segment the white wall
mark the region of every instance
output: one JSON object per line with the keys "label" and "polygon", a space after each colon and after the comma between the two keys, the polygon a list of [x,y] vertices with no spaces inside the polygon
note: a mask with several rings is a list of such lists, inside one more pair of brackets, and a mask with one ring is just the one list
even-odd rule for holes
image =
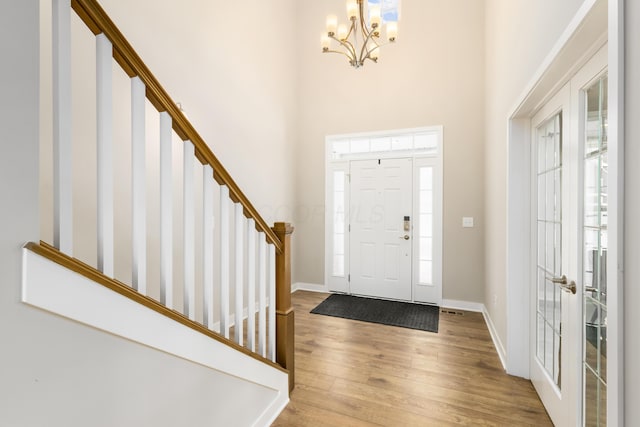
{"label": "white wall", "polygon": [[640,74],[640,17],[640,3],[633,0],[625,1],[625,73],[626,77],[625,88],[625,228],[624,290],[625,308],[625,426],[640,425],[640,367],[637,363],[640,359],[640,335],[637,328],[640,323],[640,312],[637,308],[640,304],[640,250],[640,225],[638,221],[640,217],[640,153],[640,123],[637,118],[640,117],[640,83],[637,78]]}
{"label": "white wall", "polygon": [[548,0],[535,1],[523,0],[487,0],[485,4],[486,51],[485,154],[485,193],[486,238],[484,244],[485,258],[485,291],[484,302],[493,321],[499,336],[505,346],[507,337],[506,298],[507,284],[505,279],[507,270],[506,260],[507,212],[507,133],[508,117],[515,103],[552,47],[577,11],[583,0],[568,0],[564,1]]}
{"label": "white wall", "polygon": [[[298,63],[300,80],[298,101],[297,196],[295,250],[295,281],[324,284],[324,187],[325,135],[396,129],[435,125],[444,125],[444,233],[443,298],[481,302],[484,295],[484,248],[485,226],[483,177],[484,173],[484,41],[483,2],[472,0],[403,0],[397,44],[383,47],[379,64],[367,63],[362,69],[353,70],[343,56],[321,53],[320,36],[324,29],[326,15],[333,13],[343,22],[346,12],[343,0],[307,2],[298,7]],[[463,229],[460,222],[463,216],[475,216],[475,228]]]}

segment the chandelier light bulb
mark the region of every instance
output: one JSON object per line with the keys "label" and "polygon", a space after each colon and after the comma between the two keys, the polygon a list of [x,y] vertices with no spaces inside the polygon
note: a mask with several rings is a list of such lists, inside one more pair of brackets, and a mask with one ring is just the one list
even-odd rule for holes
{"label": "chandelier light bulb", "polygon": [[338,26],[337,34],[337,38],[342,41],[346,40],[348,32],[348,30],[346,26],[342,24]]}
{"label": "chandelier light bulb", "polygon": [[379,6],[374,6],[369,9],[370,20],[370,24],[372,28],[378,28],[381,22],[381,10]]}
{"label": "chandelier light bulb", "polygon": [[324,51],[328,51],[330,46],[330,39],[328,35],[326,34],[322,34],[321,38],[321,42],[322,50]]}
{"label": "chandelier light bulb", "polygon": [[369,54],[370,58],[377,62],[380,56],[380,48],[376,46],[371,50]]}
{"label": "chandelier light bulb", "polygon": [[395,42],[397,38],[398,32],[398,26],[397,22],[388,22],[386,28],[387,39],[391,42]]}
{"label": "chandelier light bulb", "polygon": [[326,26],[328,35],[331,36],[335,35],[337,27],[337,19],[336,15],[329,15],[328,17],[327,15]]}
{"label": "chandelier light bulb", "polygon": [[350,20],[354,20],[357,18],[358,14],[358,4],[356,0],[348,0],[347,3],[347,15]]}

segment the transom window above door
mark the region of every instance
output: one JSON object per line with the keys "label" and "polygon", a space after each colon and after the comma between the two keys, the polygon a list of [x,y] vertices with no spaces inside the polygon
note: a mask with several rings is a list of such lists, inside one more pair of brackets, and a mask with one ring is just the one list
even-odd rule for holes
{"label": "transom window above door", "polygon": [[441,132],[441,127],[432,127],[434,128],[412,129],[402,130],[402,131],[370,133],[366,135],[355,135],[335,136],[328,138],[329,159],[334,160],[368,157],[372,154],[379,156],[392,156],[420,154],[429,155],[437,155]]}

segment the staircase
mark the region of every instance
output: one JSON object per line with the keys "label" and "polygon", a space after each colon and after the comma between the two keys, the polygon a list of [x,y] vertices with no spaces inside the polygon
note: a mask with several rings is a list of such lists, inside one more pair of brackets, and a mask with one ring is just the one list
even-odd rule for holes
{"label": "staircase", "polygon": [[[70,369],[67,398],[75,401],[73,414],[65,396],[36,391],[34,401],[48,410],[39,415],[4,412],[15,425],[102,425],[269,425],[288,402],[288,392],[294,387],[293,318],[290,296],[290,240],[293,229],[289,223],[267,224],[186,117],[177,103],[173,101],[96,0],[56,0],[52,1],[53,55],[53,133],[50,159],[44,154],[39,166],[41,192],[51,195],[51,203],[40,206],[41,240],[30,240],[22,249],[21,301],[31,307],[28,316],[48,323],[47,330],[69,346],[52,350],[52,358],[67,359],[62,365]],[[84,55],[73,51],[72,29],[74,13],[95,38],[95,98],[88,97],[95,109],[95,138],[74,142],[74,121],[72,55]],[[78,355],[93,381],[82,381],[70,354]],[[64,375],[49,366],[42,374],[63,381]],[[117,83],[127,78],[130,91],[125,95]],[[137,402],[125,398],[129,391]],[[128,117],[123,127],[122,110]],[[115,379],[121,372],[126,378]]]}

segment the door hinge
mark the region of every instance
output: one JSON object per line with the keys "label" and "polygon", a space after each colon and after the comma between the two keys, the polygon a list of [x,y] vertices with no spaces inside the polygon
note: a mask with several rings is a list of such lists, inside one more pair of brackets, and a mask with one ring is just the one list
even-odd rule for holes
{"label": "door hinge", "polygon": [[350,282],[350,274],[348,274],[348,282]]}
{"label": "door hinge", "polygon": [[349,223],[348,228],[348,232],[352,231],[351,230],[351,226]]}

